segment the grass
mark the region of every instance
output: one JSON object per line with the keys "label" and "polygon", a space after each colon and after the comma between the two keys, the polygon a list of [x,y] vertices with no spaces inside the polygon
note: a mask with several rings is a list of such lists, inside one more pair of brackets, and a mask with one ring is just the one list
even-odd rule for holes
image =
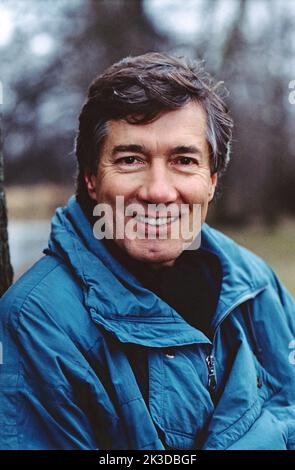
{"label": "grass", "polygon": [[16,219],[50,219],[53,215],[56,207],[65,205],[70,195],[74,193],[74,188],[65,186],[50,184],[36,184],[29,186],[12,186],[6,188],[6,194],[9,218]]}

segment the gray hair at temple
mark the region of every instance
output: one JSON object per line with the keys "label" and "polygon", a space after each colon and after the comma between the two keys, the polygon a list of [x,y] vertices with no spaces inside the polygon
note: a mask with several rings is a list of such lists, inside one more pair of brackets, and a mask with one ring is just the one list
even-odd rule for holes
{"label": "gray hair at temple", "polygon": [[181,57],[176,57],[162,53],[147,53],[143,55],[132,57],[127,57],[112,65],[92,82],[89,88],[87,98],[79,117],[79,128],[76,138],[75,150],[78,163],[78,170],[76,192],[77,200],[88,216],[92,215],[94,201],[90,199],[84,179],[85,172],[96,174],[102,145],[107,135],[107,124],[110,120],[123,119],[132,124],[141,124],[151,122],[156,119],[161,112],[179,108],[191,101],[199,103],[206,112],[207,120],[207,140],[209,145],[211,173],[223,174],[230,160],[230,154],[233,122],[224,99],[224,91],[223,82],[215,82],[211,76],[205,71],[201,63]]}

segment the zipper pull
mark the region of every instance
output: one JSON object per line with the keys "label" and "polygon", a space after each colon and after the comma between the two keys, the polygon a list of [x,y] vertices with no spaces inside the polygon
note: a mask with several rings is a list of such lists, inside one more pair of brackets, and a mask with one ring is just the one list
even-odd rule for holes
{"label": "zipper pull", "polygon": [[212,395],[216,388],[216,376],[215,369],[214,356],[211,354],[206,357],[206,361],[208,369],[208,388],[210,392]]}

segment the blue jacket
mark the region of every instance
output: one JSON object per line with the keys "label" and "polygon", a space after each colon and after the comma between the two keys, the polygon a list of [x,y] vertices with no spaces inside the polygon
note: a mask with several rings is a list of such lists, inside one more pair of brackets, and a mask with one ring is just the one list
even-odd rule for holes
{"label": "blue jacket", "polygon": [[[53,221],[47,254],[10,288],[0,302],[0,338],[3,356],[0,368],[0,449],[165,449],[295,449],[295,367],[290,346],[295,337],[295,306],[293,300],[266,263],[219,232],[203,225],[201,250],[208,250],[219,257],[223,273],[220,295],[213,321],[214,337],[212,343],[203,333],[191,326],[171,307],[146,288],[112,256],[103,243],[95,239],[90,225],[75,199],[71,198],[67,206],[57,211]],[[148,394],[144,398],[141,383],[145,376],[148,380]]]}

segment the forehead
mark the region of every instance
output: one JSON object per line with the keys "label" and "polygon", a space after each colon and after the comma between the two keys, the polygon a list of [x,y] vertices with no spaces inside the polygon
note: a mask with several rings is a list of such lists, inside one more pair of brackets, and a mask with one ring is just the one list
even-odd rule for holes
{"label": "forehead", "polygon": [[157,119],[151,123],[141,124],[131,124],[124,120],[111,120],[108,124],[108,128],[107,137],[105,143],[105,148],[123,143],[125,144],[138,143],[151,146],[155,145],[174,146],[181,144],[191,144],[196,143],[205,145],[206,141],[206,131],[207,127],[206,118],[206,113],[201,105],[195,102],[191,102],[176,110],[171,110],[161,113]]}

